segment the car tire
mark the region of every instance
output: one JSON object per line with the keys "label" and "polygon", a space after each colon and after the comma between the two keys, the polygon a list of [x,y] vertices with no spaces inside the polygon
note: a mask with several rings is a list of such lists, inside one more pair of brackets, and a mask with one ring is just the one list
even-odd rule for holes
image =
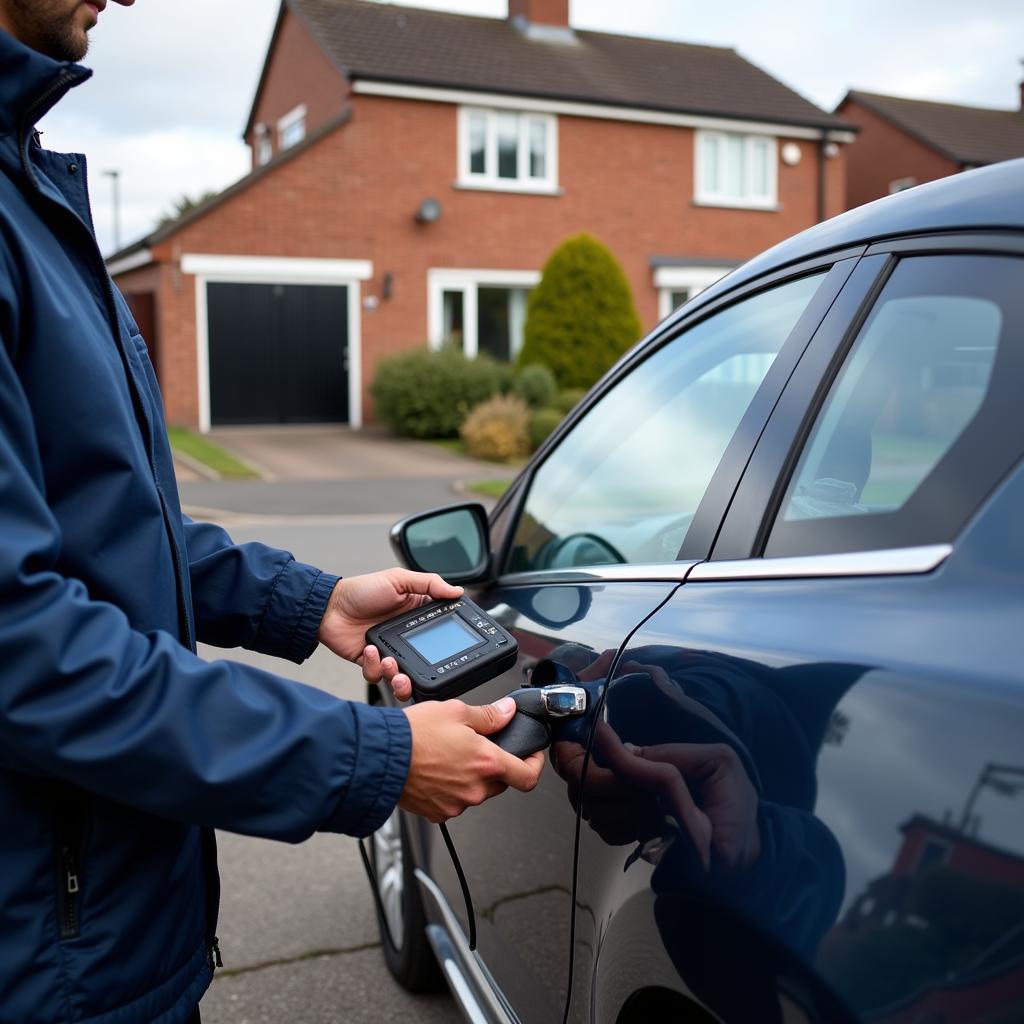
{"label": "car tire", "polygon": [[[420,993],[439,991],[445,987],[444,978],[426,934],[427,922],[421,894],[415,877],[407,824],[398,808],[370,840],[370,858],[373,865],[380,902],[376,901],[378,924],[385,960],[391,974],[402,987],[411,992]],[[389,932],[394,941],[389,940]]]}

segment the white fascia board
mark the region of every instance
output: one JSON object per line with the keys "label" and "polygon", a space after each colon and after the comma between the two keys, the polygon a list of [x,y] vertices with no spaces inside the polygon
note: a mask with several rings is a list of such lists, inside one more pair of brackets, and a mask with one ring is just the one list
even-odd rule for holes
{"label": "white fascia board", "polygon": [[654,287],[671,289],[694,288],[704,289],[715,283],[731,271],[729,267],[710,267],[689,264],[676,266],[660,266],[655,269],[654,276]]}
{"label": "white fascia board", "polygon": [[185,274],[200,276],[207,280],[215,279],[275,283],[341,283],[370,280],[373,276],[373,262],[368,260],[322,259],[310,258],[264,257],[199,254],[186,254],[181,257],[181,271]]}
{"label": "white fascia board", "polygon": [[351,89],[357,94],[513,110],[681,127],[697,128],[781,137],[819,140],[829,134],[828,130],[766,122],[728,119],[597,104],[591,104],[443,88],[428,87],[378,81],[356,80]]}
{"label": "white fascia board", "polygon": [[145,248],[120,259],[107,263],[108,274],[112,277],[149,265],[153,262],[152,249]]}

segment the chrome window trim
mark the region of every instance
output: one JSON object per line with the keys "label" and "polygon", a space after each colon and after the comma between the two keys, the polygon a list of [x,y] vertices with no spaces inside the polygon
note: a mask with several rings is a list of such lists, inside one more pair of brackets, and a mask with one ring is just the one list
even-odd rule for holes
{"label": "chrome window trim", "polygon": [[[477,953],[470,951],[468,942],[457,919],[441,889],[422,869],[417,867],[414,871],[415,878],[424,892],[437,909],[444,923],[443,930],[451,944],[455,964],[463,980],[467,982],[472,994],[482,1000],[484,1012],[490,1014],[490,1020],[511,1024],[515,1024],[516,1019],[499,997],[497,987],[490,977]],[[457,993],[453,990],[453,994],[460,998],[466,994],[463,990]],[[434,942],[428,928],[428,937],[435,949]],[[448,978],[447,964],[444,970]]]}
{"label": "chrome window trim", "polygon": [[602,565],[569,569],[555,569],[505,574],[496,581],[498,586],[539,586],[566,583],[571,584],[613,582],[684,582],[699,562],[691,560],[667,563],[645,564],[624,564]]}
{"label": "chrome window trim", "polygon": [[933,571],[947,559],[953,549],[951,544],[940,544],[905,548],[818,555],[702,562],[692,569],[688,577],[691,582],[739,580],[924,574]]}

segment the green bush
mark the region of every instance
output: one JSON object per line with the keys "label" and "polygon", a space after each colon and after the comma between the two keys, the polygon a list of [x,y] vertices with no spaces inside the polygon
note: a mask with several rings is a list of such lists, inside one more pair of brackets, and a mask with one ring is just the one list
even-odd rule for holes
{"label": "green bush", "polygon": [[562,421],[563,415],[557,408],[545,407],[533,411],[530,417],[529,427],[531,446],[531,450],[537,450],[540,446]]}
{"label": "green bush", "polygon": [[531,409],[539,409],[550,405],[557,393],[557,383],[551,370],[540,364],[532,364],[523,367],[516,376],[513,383],[513,389],[526,403]]}
{"label": "green bush", "polygon": [[529,452],[529,411],[524,401],[516,395],[495,395],[472,410],[461,427],[460,433],[468,453],[477,458],[499,461],[505,461],[526,456]]}
{"label": "green bush", "polygon": [[378,366],[370,390],[374,399],[377,416],[400,435],[421,438],[457,437],[463,420],[474,407],[494,395],[508,390],[511,385],[511,370],[484,357],[468,360],[458,349],[447,347],[439,351],[419,349],[383,360]]}
{"label": "green bush", "polygon": [[552,408],[559,410],[563,416],[567,415],[582,399],[586,393],[586,390],[579,388],[568,388],[558,391],[551,404]]}
{"label": "green bush", "polygon": [[519,356],[520,367],[539,362],[552,370],[560,387],[589,388],[639,337],[641,329],[628,282],[619,264],[607,248],[590,235],[580,234],[565,241],[553,252],[544,269],[540,283],[530,294],[523,346]]}

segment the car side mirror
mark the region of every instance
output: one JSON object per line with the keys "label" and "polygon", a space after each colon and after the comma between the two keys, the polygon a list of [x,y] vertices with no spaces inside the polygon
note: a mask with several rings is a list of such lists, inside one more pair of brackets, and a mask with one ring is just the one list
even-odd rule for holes
{"label": "car side mirror", "polygon": [[450,582],[459,584],[479,582],[487,578],[490,572],[489,530],[486,511],[480,503],[472,502],[435,509],[407,517],[393,526],[390,535],[391,544],[398,558],[412,570],[437,573]]}

